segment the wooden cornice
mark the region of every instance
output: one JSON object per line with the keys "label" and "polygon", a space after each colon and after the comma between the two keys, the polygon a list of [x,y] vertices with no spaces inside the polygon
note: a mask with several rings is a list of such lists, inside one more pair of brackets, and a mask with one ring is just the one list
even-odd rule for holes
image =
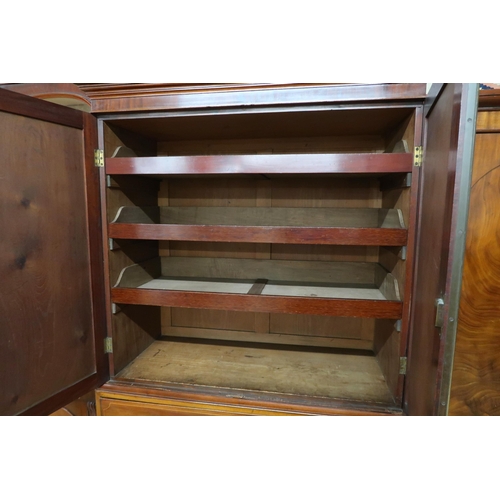
{"label": "wooden cornice", "polygon": [[[271,89],[298,87],[312,87],[323,86],[326,84],[316,83],[283,83],[279,84],[259,83],[77,83],[76,85],[91,99],[132,97],[155,96],[201,92],[223,92],[248,90]],[[327,84],[330,85],[344,85],[342,84]]]}
{"label": "wooden cornice", "polygon": [[208,107],[214,109],[218,108],[310,104],[337,104],[353,102],[373,103],[395,101],[424,100],[426,93],[426,84],[385,83],[371,84],[337,83],[75,83],[22,83],[0,85],[4,88],[35,97],[54,100],[58,98],[73,98],[88,104],[92,113],[141,112],[199,109]]}
{"label": "wooden cornice", "polygon": [[283,83],[276,84],[258,83],[192,83],[180,84],[176,83],[140,84],[113,84],[81,83],[75,85],[92,100],[92,113],[141,112],[198,109],[209,107],[213,109],[217,108],[311,104],[328,104],[354,102],[377,102],[421,100],[425,98],[426,88],[425,84],[367,84]]}
{"label": "wooden cornice", "polygon": [[478,105],[479,109],[485,109],[483,108],[494,109],[500,109],[500,89],[494,89],[490,90],[479,90],[479,103]]}

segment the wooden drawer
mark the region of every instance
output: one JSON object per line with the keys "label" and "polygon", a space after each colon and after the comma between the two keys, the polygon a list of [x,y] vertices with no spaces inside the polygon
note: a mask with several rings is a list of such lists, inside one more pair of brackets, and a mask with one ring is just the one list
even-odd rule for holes
{"label": "wooden drawer", "polygon": [[162,399],[146,398],[121,399],[114,394],[104,393],[96,391],[97,413],[98,416],[209,416],[268,415],[297,415],[297,413],[277,411],[262,409],[239,407],[224,405]]}
{"label": "wooden drawer", "polygon": [[201,394],[195,395],[188,395],[160,388],[155,389],[136,385],[118,384],[107,384],[96,391],[96,415],[101,416],[234,416],[242,415],[251,416],[306,416],[310,415],[363,416],[401,415],[401,410],[374,410],[359,408],[334,408],[316,407],[300,404],[292,405],[283,402],[279,403],[243,401],[241,403],[233,398],[224,400],[215,401],[209,396]]}

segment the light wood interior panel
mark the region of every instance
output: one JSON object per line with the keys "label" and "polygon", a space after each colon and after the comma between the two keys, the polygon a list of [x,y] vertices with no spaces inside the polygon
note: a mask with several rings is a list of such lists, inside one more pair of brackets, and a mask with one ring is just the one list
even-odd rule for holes
{"label": "light wood interior panel", "polygon": [[113,125],[109,122],[103,123],[104,129],[104,134],[105,146],[104,144],[105,157],[111,157],[119,146],[132,150],[136,156],[156,156],[157,152],[157,145],[156,140],[146,136],[139,131],[130,131],[120,126]]}
{"label": "light wood interior panel", "polygon": [[170,116],[112,120],[108,121],[110,125],[148,137],[159,142],[202,141],[260,140],[264,138],[273,140],[288,139],[298,141],[302,138],[320,138],[326,136],[348,138],[379,137],[382,141],[382,147],[385,147],[386,136],[395,132],[413,113],[413,108],[366,108],[353,106],[350,110],[345,108],[329,109],[309,106],[307,110],[278,108],[263,110],[221,110],[217,112],[190,111],[168,114]]}
{"label": "light wood interior panel", "polygon": [[[398,393],[398,384],[400,375],[401,335],[393,321],[378,321],[375,326],[373,339],[375,355],[389,388],[394,395]],[[408,270],[407,262],[403,258],[403,250],[398,247],[380,247],[378,262],[396,278],[399,288],[400,297],[403,302]],[[411,187],[395,188],[382,191],[382,208],[396,208],[400,210],[404,221],[405,227],[411,230],[409,222],[410,214]],[[409,152],[413,151],[415,144],[415,115],[411,115],[393,134],[387,136],[388,141],[386,151],[394,151],[402,141]],[[401,398],[398,394],[397,400]]]}
{"label": "light wood interior panel", "polygon": [[120,378],[147,380],[161,382],[241,389],[359,401],[370,401],[392,405],[393,401],[377,362],[374,357],[364,353],[352,354],[329,352],[312,352],[299,350],[271,349],[264,347],[248,347],[235,345],[165,341],[156,341],[119,374]]}
{"label": "light wood interior panel", "polygon": [[[161,332],[161,323],[160,308],[153,307],[121,306],[121,310],[112,316],[113,359],[115,372],[121,370],[157,338]],[[107,200],[107,216],[110,223],[115,217],[120,207],[127,206],[156,206],[158,202],[159,181],[153,179],[139,178],[134,178],[126,176],[116,176],[108,179]],[[110,282],[113,286],[123,269],[133,264],[157,257],[159,253],[158,242],[154,241],[141,241],[122,240],[114,243],[116,250],[108,250]],[[155,154],[156,148],[156,143],[135,133],[104,124],[105,156],[110,157],[119,146],[133,149],[138,154]]]}
{"label": "light wood interior panel", "polygon": [[375,323],[373,342],[374,350],[377,360],[386,380],[387,385],[393,394],[397,394],[398,383],[400,367],[400,351],[401,333],[397,331],[395,322],[392,320],[380,320]]}
{"label": "light wood interior panel", "polygon": [[388,131],[385,135],[385,139],[386,143],[385,152],[392,152],[403,151],[412,152],[415,145],[414,139],[415,135],[415,114],[413,114],[401,123],[396,125],[392,130]]}
{"label": "light wood interior panel", "polygon": [[373,337],[376,320],[369,318],[353,318],[301,315],[279,314],[261,314],[248,312],[203,310],[179,308],[173,308],[171,322],[162,321],[162,335],[169,336],[229,340],[245,342],[253,342],[326,347],[360,349],[373,350]]}
{"label": "light wood interior panel", "polygon": [[[156,205],[163,207],[241,207],[312,208],[376,208],[389,207],[392,203],[402,206],[397,196],[383,195],[379,188],[379,182],[376,178],[357,176],[310,178],[275,177],[271,179],[253,176],[244,177],[190,178],[171,177],[160,182]],[[336,261],[357,262],[377,262],[379,258],[379,248],[366,246],[352,247],[329,245],[294,245],[204,242],[176,242],[160,241],[158,252],[160,256],[260,259]],[[225,311],[192,310],[161,308],[163,333],[192,336],[196,330],[201,334],[207,330],[214,331],[268,333],[271,320],[267,313],[229,313]],[[304,342],[313,337],[315,328],[324,329],[318,323],[325,322],[326,318],[316,319],[315,327],[310,323],[303,326]],[[373,342],[373,328],[369,328],[369,338],[363,339],[363,349],[367,342]],[[285,321],[284,316],[272,322]],[[337,329],[331,329],[333,337]],[[125,204],[130,206],[130,199]]]}
{"label": "light wood interior panel", "polygon": [[[398,281],[402,298],[404,301],[404,292],[406,281],[406,275],[407,269],[405,260],[402,257],[401,248],[397,247],[380,247],[379,252],[379,262],[390,272],[395,276]],[[396,208],[400,210],[402,214],[405,223],[405,227],[409,228],[410,200],[411,193],[410,188],[403,188],[384,191],[383,194],[382,204],[383,208]]]}
{"label": "light wood interior panel", "polygon": [[[414,116],[410,109],[360,110],[352,112],[272,113],[259,116],[183,116],[157,119],[116,120],[107,131],[107,152],[121,145],[133,149],[138,156],[332,152],[390,152],[402,147],[413,150]],[[282,344],[363,349],[375,349],[378,357],[377,366],[388,379],[389,388],[393,387],[394,372],[398,370],[399,334],[382,322],[369,319],[170,308],[145,308],[155,311],[146,326],[137,306],[131,306],[138,316],[131,322],[124,312],[115,315],[114,322],[127,337],[120,340],[129,346],[123,354],[118,355],[120,369],[159,334],[170,336],[247,341]],[[159,191],[155,191],[153,178],[132,180],[142,183],[139,194],[122,189],[108,189],[109,218],[113,219],[119,206],[197,207],[349,208],[397,208],[402,210],[407,225],[409,210],[409,189],[380,191],[379,178],[363,176],[303,176],[294,177],[269,176],[166,177],[157,179]],[[112,282],[119,271],[132,263],[155,257],[196,257],[337,262],[379,262],[397,277],[401,295],[404,289],[405,265],[399,248],[382,248],[365,246],[301,245],[167,241],[155,242],[120,242],[124,248],[110,254]]]}
{"label": "light wood interior panel", "polygon": [[384,152],[384,140],[381,136],[373,135],[357,136],[337,137],[333,136],[321,137],[272,138],[259,138],[252,140],[237,139],[207,140],[183,140],[163,142],[158,142],[158,156],[207,155],[238,154],[258,154],[315,153],[357,153]]}
{"label": "light wood interior panel", "polygon": [[[325,179],[289,179],[275,178],[271,179],[253,177],[249,178],[184,179],[172,178],[168,180],[168,194],[165,186],[160,187],[161,206],[187,207],[192,206],[231,207],[313,207],[324,208],[335,207],[378,208],[380,204],[380,194],[377,181],[373,179],[359,178],[329,179],[325,186]],[[281,245],[236,243],[228,244],[220,243],[160,242],[160,255],[167,255],[166,245],[171,256],[247,258],[314,260],[377,261],[379,249],[366,247],[350,247],[346,248],[331,246],[321,248],[313,245]],[[213,330],[213,324],[222,325],[220,329],[235,332],[246,331],[266,333],[270,320],[269,315],[262,313],[242,313],[229,315],[224,311],[188,310],[173,309],[171,313],[165,310],[162,313],[162,330],[172,332],[172,327],[182,326],[174,322],[183,317],[182,330],[176,329],[177,336],[194,334],[186,329],[191,326],[200,335],[205,335],[204,330]],[[310,324],[305,331],[305,343],[313,332]],[[241,334],[237,333],[229,338],[241,339]],[[351,190],[352,199],[345,194],[346,190]],[[255,323],[253,329],[248,326],[249,322]]]}
{"label": "light wood interior panel", "polygon": [[[476,125],[476,133],[483,133],[492,134],[500,132],[500,111],[478,110]],[[478,163],[478,168],[481,168],[479,164]],[[490,139],[488,139],[491,143],[491,137]]]}

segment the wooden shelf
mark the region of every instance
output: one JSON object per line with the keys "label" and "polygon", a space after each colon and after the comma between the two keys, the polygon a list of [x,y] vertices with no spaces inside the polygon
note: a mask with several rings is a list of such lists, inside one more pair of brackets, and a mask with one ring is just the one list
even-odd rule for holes
{"label": "wooden shelf", "polygon": [[409,153],[364,153],[362,154],[273,154],[239,155],[185,156],[145,157],[118,157],[106,159],[106,173],[112,175],[126,174],[153,175],[217,174],[287,174],[364,173],[378,174],[387,173],[408,173],[412,171],[413,163],[413,155]]}
{"label": "wooden shelf", "polygon": [[192,308],[279,313],[324,315],[400,319],[402,308],[397,281],[392,274],[388,273],[377,263],[350,262],[296,261],[258,259],[235,259],[162,257],[124,268],[112,293],[112,302],[120,304],[132,304]]}
{"label": "wooden shelf", "polygon": [[262,391],[266,393],[290,394],[302,396],[359,401],[370,401],[390,405],[395,404],[375,356],[363,352],[351,354],[294,349],[286,350],[244,345],[203,342],[184,342],[174,341],[166,339],[155,342],[118,374],[117,378],[123,380],[146,381],[194,386],[219,387],[233,390]]}
{"label": "wooden shelf", "polygon": [[396,246],[404,246],[407,242],[407,234],[401,212],[397,210],[366,208],[357,209],[347,208],[272,208],[180,207],[121,207],[114,221],[109,226],[109,237],[119,239],[236,242],[355,245]]}

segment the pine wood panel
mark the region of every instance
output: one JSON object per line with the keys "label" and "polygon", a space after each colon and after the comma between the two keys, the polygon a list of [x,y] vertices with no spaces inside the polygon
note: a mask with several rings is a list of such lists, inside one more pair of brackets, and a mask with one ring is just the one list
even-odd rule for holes
{"label": "pine wood panel", "polygon": [[342,354],[315,352],[303,352],[299,350],[280,350],[230,345],[158,341],[151,346],[119,374],[120,379],[147,380],[160,382],[231,388],[331,398],[336,398],[392,404],[393,400],[388,390],[375,358],[371,356],[359,354]]}
{"label": "pine wood panel", "polygon": [[402,395],[398,386],[402,377],[400,373],[401,340],[402,334],[397,331],[395,322],[388,320],[380,320],[375,322],[373,341],[373,346],[375,355],[388,386],[397,401],[400,402]]}
{"label": "pine wood panel", "polygon": [[271,153],[275,154],[300,153],[384,153],[384,139],[379,135],[357,135],[355,136],[328,136],[324,137],[312,136],[286,138],[278,137],[260,137],[253,139],[218,139],[165,141],[158,143],[158,156],[208,155],[235,154],[256,154]]}
{"label": "pine wood panel", "polygon": [[477,115],[476,129],[476,133],[485,133],[489,134],[496,133],[500,132],[500,111],[479,111]]}
{"label": "pine wood panel", "polygon": [[[248,312],[209,310],[197,310],[180,308],[172,310],[171,327],[191,327],[195,329],[199,329],[208,328],[216,330],[230,329],[232,330],[252,332],[256,329],[255,320],[255,313]],[[171,329],[167,330],[166,329],[162,332],[175,335]]]}
{"label": "pine wood panel", "polygon": [[[317,332],[312,330],[301,331],[297,334],[281,334],[273,332],[261,333],[253,331],[236,331],[228,329],[226,324],[224,329],[184,327],[171,326],[162,331],[163,335],[167,337],[185,338],[192,339],[203,339],[267,344],[291,346],[318,347],[344,349],[373,350],[373,340],[369,338],[365,339],[359,338],[343,338],[344,331],[340,330],[332,330],[328,331],[329,336],[321,336],[321,331],[317,337]],[[360,332],[354,331],[355,326],[350,332],[351,336],[366,335],[374,336],[372,331]],[[304,315],[283,315],[298,319]],[[266,318],[273,315],[265,314]],[[331,319],[323,316],[319,318]],[[356,320],[359,318],[352,318],[350,319]]]}
{"label": "pine wood panel", "polygon": [[[379,287],[387,273],[376,263],[360,262],[334,262],[286,260],[272,261],[265,259],[188,258],[182,257],[163,257],[127,267],[123,270],[116,287],[138,287],[153,279],[162,277],[175,279],[180,278],[192,278],[198,280],[216,281],[224,280],[228,282],[237,281],[242,281],[252,284],[257,279],[266,279],[277,284],[316,285],[324,284],[328,286],[358,288],[370,288]],[[161,276],[159,265],[161,261]]]}
{"label": "pine wood panel", "polygon": [[299,208],[251,207],[247,208],[191,207],[180,208],[166,207],[121,207],[113,223],[142,224],[161,224],[215,226],[271,226],[328,228],[333,227],[358,228],[402,228],[401,219],[397,210],[386,210],[363,208]]}
{"label": "pine wood panel", "polygon": [[[351,207],[376,208],[381,205],[377,179],[330,177],[326,179],[306,177],[299,179],[277,177],[270,179],[248,178],[195,178],[183,179],[172,177],[168,179],[168,194],[165,179],[161,184],[160,192],[164,200],[168,199],[168,206],[185,207],[259,207],[338,208]],[[307,260],[377,261],[379,248],[362,246],[341,247],[332,245],[297,245],[226,243],[213,243],[167,242],[172,256],[208,257],[271,258],[271,250],[273,258]],[[162,308],[162,330],[164,334],[206,337],[216,324],[221,338],[241,340],[243,331],[262,333],[269,332],[269,314],[259,313],[181,309],[173,308],[170,317],[168,308]],[[290,343],[317,345],[313,337],[317,324],[306,326],[303,337],[290,336]],[[355,347],[351,344],[337,342],[333,338],[328,340],[328,346]],[[366,348],[371,339],[367,339],[359,348]],[[277,342],[275,335],[270,337],[269,342]],[[253,341],[264,341],[262,335]],[[346,192],[352,193],[352,199],[346,196]],[[248,333],[246,339],[253,338],[252,333]],[[284,334],[282,342],[287,342]],[[161,249],[164,242],[160,242]]]}
{"label": "pine wood panel", "polygon": [[[160,335],[160,309],[152,307],[122,307],[119,312],[111,316],[113,347],[113,362],[115,373],[120,370],[149,345],[156,338]],[[116,176],[108,178],[105,204],[108,223],[115,218],[120,207],[139,206],[156,206],[158,202],[159,181],[151,179],[135,178],[124,176]],[[117,250],[107,250],[110,286],[114,285],[124,268],[133,264],[157,257],[159,253],[158,241],[140,241],[123,240],[116,242]],[[138,152],[147,152],[151,155],[156,145],[133,133],[109,126],[104,124],[104,146],[105,156],[111,156],[118,147],[132,147]]]}
{"label": "pine wood panel", "polygon": [[[374,337],[374,351],[389,388],[398,403],[402,402],[405,376],[399,373],[399,358],[407,355],[408,335],[411,304],[411,294],[413,283],[413,264],[415,241],[417,226],[417,205],[420,174],[419,168],[414,167],[413,172],[405,176],[387,176],[388,182],[381,180],[382,198],[382,207],[398,209],[402,215],[405,225],[408,229],[408,240],[406,249],[394,247],[381,247],[379,251],[379,263],[397,279],[401,298],[403,302],[403,310],[400,328],[392,322],[376,321]],[[400,138],[410,152],[418,145],[422,145],[422,127],[423,107],[419,106],[406,124],[403,125],[394,138]]]}
{"label": "pine wood panel", "polygon": [[69,126],[57,124],[57,112],[49,116],[50,122],[0,111],[1,162],[0,205],[0,283],[0,386],[0,415],[16,414],[96,373],[89,245],[82,117],[78,112],[80,130],[72,126],[78,119],[70,112]]}
{"label": "pine wood panel", "polygon": [[[500,288],[500,239],[498,230],[500,223],[500,134],[481,134],[476,136],[475,154],[466,241],[466,246],[454,361],[449,409],[449,415],[500,415],[500,310],[499,306]],[[493,124],[488,120],[489,127]]]}

